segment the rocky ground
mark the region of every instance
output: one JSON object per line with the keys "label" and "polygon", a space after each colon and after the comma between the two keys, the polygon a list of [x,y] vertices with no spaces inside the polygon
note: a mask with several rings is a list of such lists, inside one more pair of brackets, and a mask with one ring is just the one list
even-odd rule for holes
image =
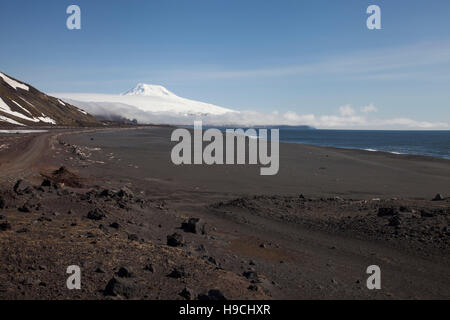
{"label": "rocky ground", "polygon": [[[108,189],[90,185],[63,167],[43,177],[40,184],[33,184],[26,180],[18,180],[11,190],[4,190],[0,196],[0,237],[1,241],[0,296],[7,299],[103,298],[186,299],[216,299],[221,297],[234,298],[264,299],[270,296],[255,285],[257,279],[248,279],[222,269],[202,246],[193,246],[185,238],[186,232],[200,239],[207,237],[210,232],[201,220],[190,219],[169,231],[156,221],[168,222],[158,216],[161,205],[133,192],[126,186]],[[83,271],[83,288],[79,291],[68,291],[65,285],[66,276],[64,270],[70,265],[79,265]]]}
{"label": "rocky ground", "polygon": [[[321,198],[304,195],[226,195],[209,192],[197,193],[167,181],[140,179],[138,175],[130,179],[122,179],[119,170],[136,170],[137,165],[121,163],[119,155],[110,153],[99,147],[69,143],[59,132],[40,136],[4,136],[0,143],[9,145],[9,151],[0,152],[2,175],[0,197],[0,299],[281,299],[328,298],[335,299],[450,298],[448,263],[450,200],[439,194],[433,199],[351,199],[338,196]],[[383,266],[386,289],[379,292],[370,292],[365,286],[365,267],[374,263]],[[71,265],[79,265],[82,271],[82,290],[67,290],[67,267]],[[15,161],[23,149],[32,150],[38,146],[38,151],[28,154],[22,166]]]}
{"label": "rocky ground", "polygon": [[210,206],[215,211],[238,220],[248,216],[267,217],[282,222],[297,224],[312,230],[318,230],[336,234],[351,235],[356,238],[377,241],[390,242],[392,246],[400,247],[405,250],[413,250],[427,254],[434,250],[438,252],[447,250],[450,246],[450,199],[445,199],[439,193],[434,200],[427,201],[419,200],[392,199],[384,200],[379,199],[361,200],[344,199],[340,197],[315,199],[311,198],[306,198],[302,195],[297,197],[265,196],[256,196],[249,198],[240,198],[225,202],[220,202]]}

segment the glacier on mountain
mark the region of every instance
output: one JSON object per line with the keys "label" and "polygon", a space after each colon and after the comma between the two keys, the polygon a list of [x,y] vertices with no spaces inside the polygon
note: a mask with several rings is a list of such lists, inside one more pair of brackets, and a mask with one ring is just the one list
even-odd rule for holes
{"label": "glacier on mountain", "polygon": [[150,113],[180,116],[222,115],[228,113],[235,113],[236,111],[211,104],[179,97],[162,86],[139,83],[135,88],[131,89],[120,95],[106,94],[78,93],[55,93],[54,96],[67,100],[84,109],[92,114],[97,115],[106,113],[113,114],[115,110],[120,111],[116,116],[126,117],[131,119],[130,115],[139,120],[140,114]]}

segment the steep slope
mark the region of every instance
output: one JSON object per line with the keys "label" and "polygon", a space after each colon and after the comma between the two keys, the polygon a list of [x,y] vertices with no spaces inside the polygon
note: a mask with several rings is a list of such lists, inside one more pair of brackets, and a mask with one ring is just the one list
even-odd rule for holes
{"label": "steep slope", "polygon": [[46,126],[50,125],[71,126],[91,126],[100,124],[97,120],[86,112],[59,99],[47,95],[27,84],[21,82],[5,74],[0,72],[0,126]]}

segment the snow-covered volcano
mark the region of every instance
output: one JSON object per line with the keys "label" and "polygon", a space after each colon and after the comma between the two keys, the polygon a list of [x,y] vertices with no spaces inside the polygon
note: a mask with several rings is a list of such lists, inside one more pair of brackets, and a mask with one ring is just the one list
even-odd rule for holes
{"label": "snow-covered volcano", "polygon": [[136,87],[129,90],[122,94],[122,95],[129,96],[153,96],[172,97],[176,97],[176,95],[164,87],[159,85],[153,85],[149,84],[139,83]]}
{"label": "snow-covered volcano", "polygon": [[179,118],[181,117],[223,115],[229,113],[235,113],[236,111],[211,104],[184,98],[178,96],[162,86],[140,83],[136,87],[131,89],[120,95],[102,94],[66,93],[56,93],[55,96],[65,99],[81,107],[95,115],[105,117],[118,117],[132,119],[137,119],[140,123],[152,122],[163,115],[167,118],[167,116]]}

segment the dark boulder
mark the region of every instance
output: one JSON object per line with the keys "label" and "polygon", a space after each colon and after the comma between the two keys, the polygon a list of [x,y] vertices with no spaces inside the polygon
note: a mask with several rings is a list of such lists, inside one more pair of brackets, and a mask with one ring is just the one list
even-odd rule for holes
{"label": "dark boulder", "polygon": [[11,230],[11,224],[7,221],[3,221],[5,222],[0,223],[0,231],[6,231]]}
{"label": "dark boulder", "polygon": [[210,256],[205,256],[204,258],[209,262],[212,264],[217,265],[218,265],[218,264],[215,258]]}
{"label": "dark boulder", "polygon": [[421,209],[420,212],[421,217],[428,218],[434,217],[435,215],[435,213],[427,209]]}
{"label": "dark boulder", "polygon": [[400,206],[399,209],[400,212],[410,212],[412,211],[411,208],[410,208],[406,206]]}
{"label": "dark boulder", "polygon": [[115,196],[121,199],[130,199],[134,197],[134,195],[132,191],[130,189],[125,186],[124,185],[115,195]]}
{"label": "dark boulder", "polygon": [[105,288],[104,292],[103,292],[105,296],[112,296],[124,298],[128,299],[132,299],[136,297],[137,295],[137,287],[134,283],[127,279],[118,279],[114,277],[108,282],[108,283]]}
{"label": "dark boulder", "polygon": [[445,199],[441,194],[437,194],[432,200],[433,201],[441,201],[445,200]]}
{"label": "dark boulder", "polygon": [[135,234],[129,234],[128,236],[128,240],[133,241],[138,241],[139,239],[139,237]]}
{"label": "dark boulder", "polygon": [[393,207],[383,207],[378,209],[378,216],[381,217],[389,216],[393,216],[398,214],[398,212],[397,208]]}
{"label": "dark boulder", "polygon": [[179,295],[187,300],[190,300],[194,298],[194,293],[192,289],[188,288],[184,288],[179,294]]}
{"label": "dark boulder", "polygon": [[75,188],[82,188],[83,186],[81,182],[81,179],[75,174],[69,171],[66,167],[62,166],[57,170],[53,171],[51,176],[46,178],[49,178],[53,183],[56,188],[59,184]]}
{"label": "dark boulder", "polygon": [[33,190],[32,185],[27,181],[21,179],[17,181],[13,188],[13,190],[16,194],[21,195],[28,194],[32,192]]}
{"label": "dark boulder", "polygon": [[252,291],[256,291],[255,292],[259,290],[258,286],[257,286],[253,284],[249,286],[248,289],[248,290]]}
{"label": "dark boulder", "polygon": [[94,271],[96,273],[101,273],[102,274],[106,272],[100,267],[97,267]]}
{"label": "dark boulder", "polygon": [[259,277],[256,271],[245,271],[243,274],[244,277],[251,281],[255,281],[255,282],[259,281]]}
{"label": "dark boulder", "polygon": [[101,209],[97,208],[95,208],[95,209],[88,212],[87,218],[93,220],[100,220],[106,217],[106,215]]}
{"label": "dark boulder", "polygon": [[155,266],[154,268],[153,264],[147,264],[144,268],[144,270],[149,271],[153,273],[155,272]]}
{"label": "dark boulder", "polygon": [[175,268],[166,276],[168,277],[177,279],[186,277],[186,273],[184,269],[185,268],[179,267],[181,268]]}
{"label": "dark boulder", "polygon": [[42,187],[50,187],[52,186],[52,182],[47,178],[46,178],[42,181],[41,186]]}
{"label": "dark boulder", "polygon": [[109,198],[113,196],[114,195],[109,189],[106,189],[102,190],[99,194],[98,192],[98,197],[105,198]]}
{"label": "dark boulder", "polygon": [[190,219],[182,223],[181,228],[183,230],[186,232],[197,234],[207,234],[207,227],[206,223],[202,220],[197,218],[190,218]]}
{"label": "dark boulder", "polygon": [[2,209],[6,208],[6,202],[4,198],[5,197],[0,196],[0,209]]}
{"label": "dark boulder", "polygon": [[174,247],[180,247],[184,245],[184,240],[182,236],[183,235],[177,234],[179,233],[174,233],[174,234],[167,236],[167,245]]}
{"label": "dark boulder", "polygon": [[110,227],[115,229],[119,229],[119,224],[116,222],[114,222],[110,224]]}
{"label": "dark boulder", "polygon": [[117,273],[117,276],[121,278],[129,278],[134,277],[134,273],[128,268],[124,267],[121,267]]}
{"label": "dark boulder", "polygon": [[27,213],[31,212],[31,211],[30,207],[26,204],[24,204],[24,205],[18,208],[18,211],[23,213]]}
{"label": "dark boulder", "polygon": [[206,293],[198,295],[198,300],[207,301],[216,301],[227,300],[223,294],[220,290],[209,290],[208,293]]}
{"label": "dark boulder", "polygon": [[396,227],[400,226],[401,222],[401,218],[398,216],[394,216],[389,219],[389,224],[387,225],[391,226]]}

